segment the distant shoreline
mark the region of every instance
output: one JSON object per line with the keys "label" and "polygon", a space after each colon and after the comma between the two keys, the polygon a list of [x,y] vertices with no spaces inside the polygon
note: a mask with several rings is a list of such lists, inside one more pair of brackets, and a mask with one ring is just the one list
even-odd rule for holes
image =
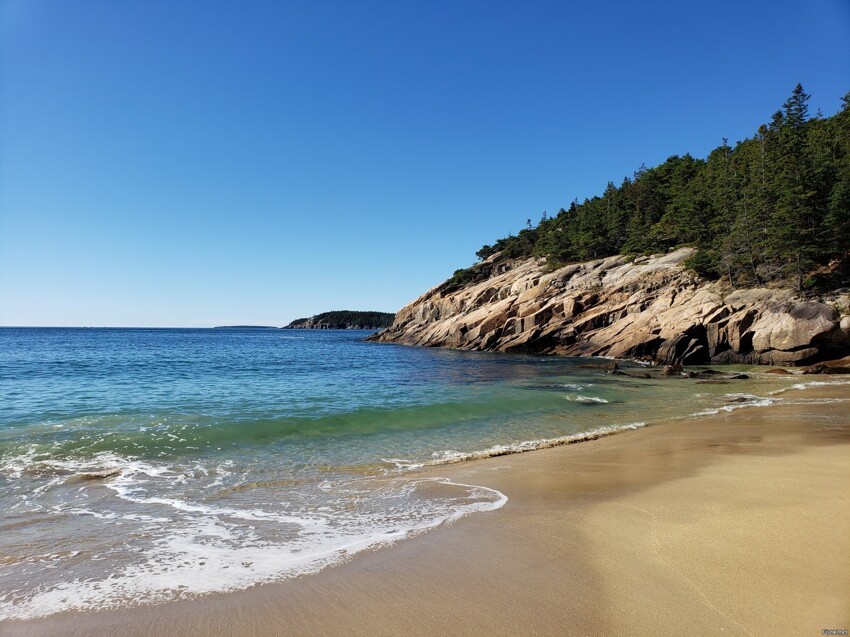
{"label": "distant shoreline", "polygon": [[394,323],[395,313],[390,313],[375,311],[334,310],[309,317],[296,319],[282,329],[316,329],[375,330],[389,327]]}

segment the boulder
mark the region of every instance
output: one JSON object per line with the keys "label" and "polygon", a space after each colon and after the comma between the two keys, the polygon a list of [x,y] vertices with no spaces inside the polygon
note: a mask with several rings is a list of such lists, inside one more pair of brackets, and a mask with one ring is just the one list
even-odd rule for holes
{"label": "boulder", "polygon": [[850,374],[850,356],[842,358],[818,363],[810,366],[803,370],[802,374]]}
{"label": "boulder", "polygon": [[778,350],[791,351],[802,348],[819,340],[829,339],[836,330],[840,331],[835,309],[825,304],[812,302],[802,302],[789,309],[765,312],[754,323],[751,328],[753,333],[752,345],[755,350]]}
{"label": "boulder", "polygon": [[825,374],[829,375],[842,374],[850,374],[850,367],[840,366],[830,366],[823,363],[820,363],[810,366],[803,370],[802,374]]}

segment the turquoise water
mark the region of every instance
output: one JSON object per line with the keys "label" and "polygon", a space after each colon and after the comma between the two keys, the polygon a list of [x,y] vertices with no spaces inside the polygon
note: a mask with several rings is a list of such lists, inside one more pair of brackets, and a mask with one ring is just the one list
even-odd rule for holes
{"label": "turquoise water", "polygon": [[494,448],[533,448],[538,441],[661,421],[694,414],[782,400],[780,392],[797,381],[750,370],[745,393],[734,384],[704,384],[692,379],[646,379],[607,375],[592,360],[486,354],[364,343],[367,332],[347,331],[2,328],[0,340],[0,618],[39,616],[70,609],[91,609],[162,601],[239,588],[318,570],[363,549],[397,541],[469,514],[500,508],[510,495],[467,484],[431,489],[434,475],[423,476],[417,468],[485,454]]}

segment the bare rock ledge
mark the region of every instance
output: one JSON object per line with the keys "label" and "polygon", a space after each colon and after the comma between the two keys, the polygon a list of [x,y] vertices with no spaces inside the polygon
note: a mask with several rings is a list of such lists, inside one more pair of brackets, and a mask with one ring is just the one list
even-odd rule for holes
{"label": "bare rock ledge", "polygon": [[789,288],[732,289],[720,283],[704,281],[681,265],[694,251],[689,247],[663,255],[633,259],[619,255],[546,272],[545,261],[532,259],[509,263],[494,263],[495,256],[481,264],[491,275],[485,280],[462,287],[447,282],[437,286],[398,312],[393,325],[373,336],[369,340],[414,345],[476,350],[640,359],[669,364],[738,363],[781,365],[805,365],[850,354],[850,319],[836,308],[848,308],[848,295],[825,299],[801,299]]}

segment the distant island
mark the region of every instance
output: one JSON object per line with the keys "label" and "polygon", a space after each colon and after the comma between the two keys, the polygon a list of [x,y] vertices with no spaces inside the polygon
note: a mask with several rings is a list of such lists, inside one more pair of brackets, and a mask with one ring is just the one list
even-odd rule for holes
{"label": "distant island", "polygon": [[229,326],[217,326],[212,329],[279,329],[274,326],[247,325],[231,325]]}
{"label": "distant island", "polygon": [[293,321],[282,329],[377,329],[390,327],[393,323],[396,314],[376,311],[355,311],[344,310],[340,311],[329,311],[306,318],[300,318]]}

